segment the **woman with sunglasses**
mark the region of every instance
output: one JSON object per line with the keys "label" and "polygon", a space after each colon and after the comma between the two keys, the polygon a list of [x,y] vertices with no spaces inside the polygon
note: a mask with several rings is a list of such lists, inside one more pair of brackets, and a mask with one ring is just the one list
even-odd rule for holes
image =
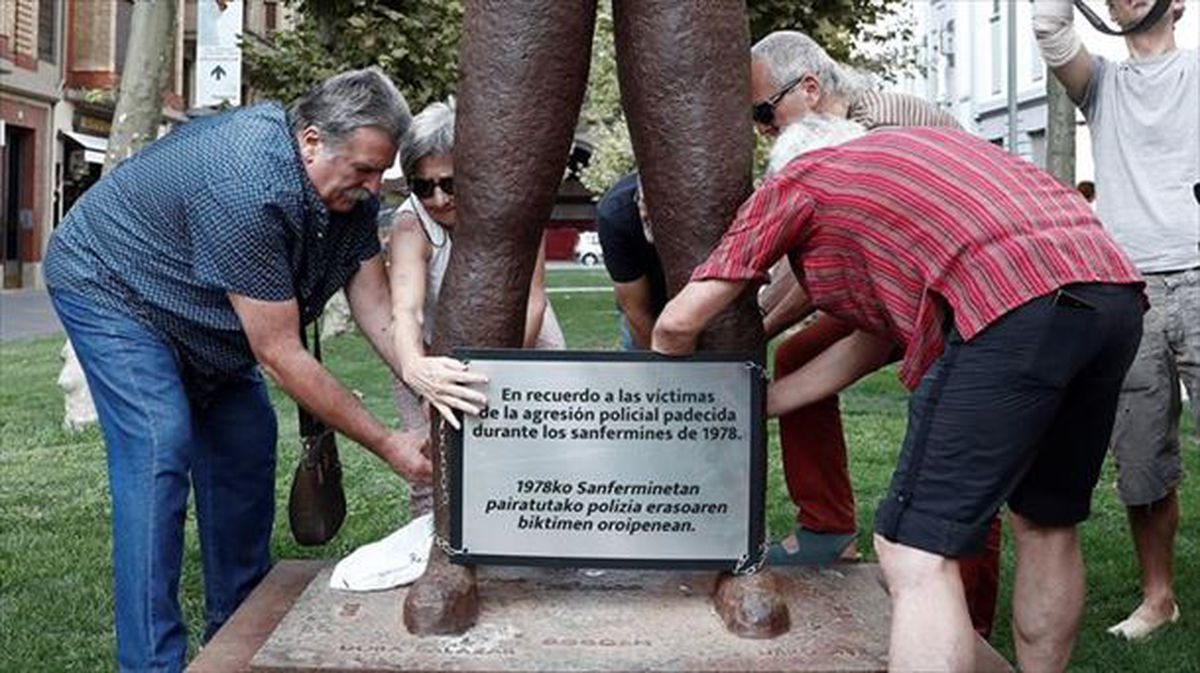
{"label": "woman with sunglasses", "polygon": [[[477,413],[486,399],[467,384],[484,380],[483,376],[468,371],[465,364],[452,358],[426,355],[433,340],[433,322],[442,283],[450,256],[457,219],[454,191],[453,148],[455,115],[452,98],[450,103],[432,103],[413,119],[413,124],[400,149],[402,167],[412,192],[394,215],[389,247],[389,255],[394,327],[393,342],[402,364],[403,380],[394,382],[397,407],[406,429],[427,426],[429,410],[421,402],[422,398],[457,429],[454,409]],[[564,349],[564,338],[545,291],[544,243],[538,257],[530,287],[523,346],[527,348]],[[416,517],[432,508],[432,490],[427,487],[412,491],[409,515]]]}

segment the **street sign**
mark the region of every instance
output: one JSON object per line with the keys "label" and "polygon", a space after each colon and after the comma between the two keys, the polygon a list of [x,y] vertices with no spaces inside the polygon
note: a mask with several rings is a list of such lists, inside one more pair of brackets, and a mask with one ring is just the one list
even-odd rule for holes
{"label": "street sign", "polygon": [[241,52],[239,41],[243,28],[244,0],[228,0],[221,2],[214,0],[201,0],[197,4],[197,50],[195,68],[195,94],[194,107],[204,107],[224,104],[236,106],[241,104]]}
{"label": "street sign", "polygon": [[457,562],[596,567],[675,568],[745,570],[761,558],[765,483],[762,371],[749,356],[700,354],[688,359],[672,359],[645,353],[458,350],[453,355],[469,362],[472,370],[487,375],[488,409],[478,417],[465,417],[462,431],[450,436],[451,546]]}

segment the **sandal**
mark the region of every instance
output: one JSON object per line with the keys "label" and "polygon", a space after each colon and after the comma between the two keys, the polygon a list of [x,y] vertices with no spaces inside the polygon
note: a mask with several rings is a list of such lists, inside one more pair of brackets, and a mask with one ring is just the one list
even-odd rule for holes
{"label": "sandal", "polygon": [[852,533],[819,533],[797,526],[794,532],[785,539],[770,543],[767,554],[767,564],[774,566],[822,566],[843,561],[858,561],[859,556],[856,546],[856,535]]}
{"label": "sandal", "polygon": [[1178,604],[1174,604],[1171,616],[1156,623],[1149,622],[1136,611],[1123,621],[1107,629],[1107,632],[1119,638],[1132,641],[1143,640],[1163,628],[1179,621],[1180,615]]}

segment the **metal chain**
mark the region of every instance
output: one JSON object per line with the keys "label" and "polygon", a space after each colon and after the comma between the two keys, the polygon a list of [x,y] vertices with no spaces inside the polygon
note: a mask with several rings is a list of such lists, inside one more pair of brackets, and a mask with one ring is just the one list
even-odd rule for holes
{"label": "metal chain", "polygon": [[744,364],[745,368],[752,371],[757,372],[760,377],[764,380],[768,380],[769,376],[765,367],[754,361],[746,361]]}
{"label": "metal chain", "polygon": [[[435,422],[439,424],[435,437],[438,444],[436,449],[439,457],[439,492],[438,497],[440,504],[448,508],[450,499],[449,488],[449,468],[447,462],[447,455],[446,446],[448,442],[449,424],[442,418],[438,418]],[[434,545],[449,557],[459,556],[465,554],[466,550],[453,547],[450,542],[437,533],[435,528],[433,539]]]}
{"label": "metal chain", "polygon": [[465,555],[467,552],[466,548],[456,548],[452,546],[450,542],[441,536],[435,533],[433,540],[434,544],[445,554],[449,557],[453,558],[453,557]]}
{"label": "metal chain", "polygon": [[763,566],[767,558],[768,544],[765,539],[760,545],[759,552],[755,560],[751,562],[749,554],[743,554],[739,559],[733,571],[733,575],[752,575],[759,571]]}
{"label": "metal chain", "polygon": [[447,460],[447,453],[446,449],[449,424],[442,418],[438,418],[436,422],[439,423],[439,431],[436,435],[436,440],[438,443],[439,471],[440,469],[439,480],[440,492],[438,495],[439,503],[444,506],[449,506],[450,502],[448,469]]}

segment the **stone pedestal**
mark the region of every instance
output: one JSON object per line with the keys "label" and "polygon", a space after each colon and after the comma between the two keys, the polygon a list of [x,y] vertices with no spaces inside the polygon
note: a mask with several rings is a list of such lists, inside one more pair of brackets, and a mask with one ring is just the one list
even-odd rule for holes
{"label": "stone pedestal", "polygon": [[[479,572],[480,613],[477,625],[461,636],[416,637],[405,631],[401,615],[406,589],[369,593],[348,593],[328,589],[329,569],[283,562],[273,572],[191,666],[191,671],[448,671],[880,671],[886,668],[888,601],[877,581],[877,567],[870,564],[845,564],[826,569],[777,569],[780,588],[791,610],[792,629],[772,640],[748,640],[729,634],[711,605],[716,574],[661,571],[602,571],[480,567]],[[263,644],[262,629],[291,600],[295,601]],[[236,645],[240,654],[258,648],[248,665],[220,652]],[[316,575],[297,598],[295,588],[299,575]]]}
{"label": "stone pedestal", "polygon": [[330,567],[327,562],[292,560],[277,563],[266,577],[212,639],[201,650],[188,667],[188,673],[247,673],[250,669],[250,661],[293,606],[298,598],[318,574]]}

